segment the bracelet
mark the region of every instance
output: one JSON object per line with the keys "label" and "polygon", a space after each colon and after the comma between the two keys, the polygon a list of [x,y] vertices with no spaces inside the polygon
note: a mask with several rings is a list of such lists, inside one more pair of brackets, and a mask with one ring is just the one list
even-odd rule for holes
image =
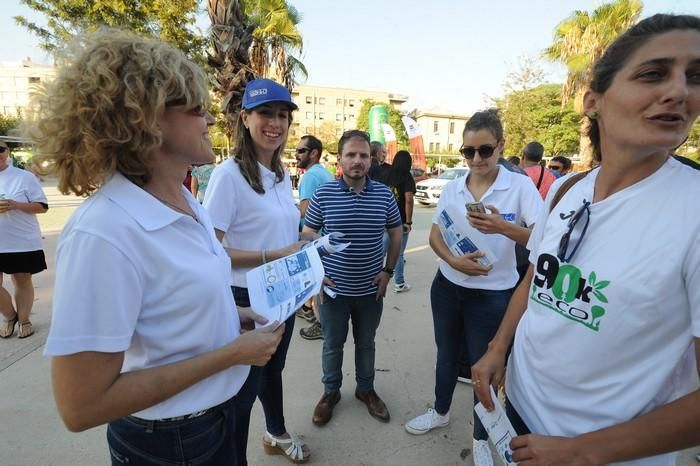
{"label": "bracelet", "polygon": [[403,222],[408,225],[412,225],[412,222]]}
{"label": "bracelet", "polygon": [[382,270],[382,272],[386,273],[391,277],[393,277],[394,273],[394,269],[390,268],[387,266],[385,266]]}
{"label": "bracelet", "polygon": [[261,252],[262,260],[262,264],[266,264],[267,262],[266,254],[266,250],[264,248]]}

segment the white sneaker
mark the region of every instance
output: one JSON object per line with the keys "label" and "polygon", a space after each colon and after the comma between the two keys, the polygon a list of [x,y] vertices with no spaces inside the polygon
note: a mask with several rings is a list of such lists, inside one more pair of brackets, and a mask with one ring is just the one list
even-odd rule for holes
{"label": "white sneaker", "polygon": [[473,440],[473,460],[474,466],[494,466],[491,451],[487,440]]}
{"label": "white sneaker", "polygon": [[394,289],[395,292],[398,293],[409,291],[411,288],[411,286],[407,283],[403,282],[405,283],[399,284],[395,284]]}
{"label": "white sneaker", "polygon": [[443,416],[436,412],[433,408],[429,408],[425,414],[416,417],[405,424],[406,431],[415,435],[421,435],[426,433],[433,429],[447,426],[449,423],[449,412]]}

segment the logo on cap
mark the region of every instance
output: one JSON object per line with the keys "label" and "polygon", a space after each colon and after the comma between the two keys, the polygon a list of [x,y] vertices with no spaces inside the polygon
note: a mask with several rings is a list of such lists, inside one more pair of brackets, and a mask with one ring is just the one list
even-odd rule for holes
{"label": "logo on cap", "polygon": [[262,88],[260,89],[255,89],[250,91],[249,93],[249,97],[252,98],[253,98],[259,95],[266,95],[268,92],[267,88]]}

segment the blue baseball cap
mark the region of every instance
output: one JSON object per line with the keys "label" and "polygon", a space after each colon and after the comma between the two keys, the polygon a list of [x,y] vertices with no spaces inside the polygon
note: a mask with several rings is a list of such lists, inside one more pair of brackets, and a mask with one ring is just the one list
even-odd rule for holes
{"label": "blue baseball cap", "polygon": [[249,110],[253,109],[261,105],[274,102],[278,102],[287,104],[291,110],[295,110],[299,108],[292,100],[290,93],[285,87],[269,79],[256,79],[247,83],[244,93],[242,103],[242,109]]}

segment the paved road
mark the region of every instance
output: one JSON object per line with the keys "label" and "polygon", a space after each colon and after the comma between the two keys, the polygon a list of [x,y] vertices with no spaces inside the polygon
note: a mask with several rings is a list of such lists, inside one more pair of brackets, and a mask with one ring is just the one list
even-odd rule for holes
{"label": "paved road", "polygon": [[[411,436],[404,431],[403,423],[414,415],[422,412],[433,402],[433,390],[435,350],[428,296],[429,287],[436,267],[435,257],[426,244],[432,209],[417,207],[414,232],[409,240],[406,275],[413,288],[410,292],[398,295],[390,293],[386,301],[381,326],[377,334],[376,389],[387,403],[392,415],[390,424],[382,424],[370,417],[362,404],[354,398],[352,342],[346,348],[342,397],[331,422],[322,429],[311,424],[311,412],[322,392],[320,364],[321,341],[307,341],[299,338],[296,329],[285,372],[286,423],[291,433],[303,437],[311,448],[314,465],[471,465],[471,387],[458,383],[452,409],[450,426],[425,436]],[[53,277],[53,263],[57,234],[52,232],[44,239],[50,269],[36,277],[36,301],[32,318],[35,323],[36,335],[24,340],[14,338],[0,342],[0,466],[91,466],[108,464],[103,426],[76,435],[67,432],[57,415],[51,394],[49,360],[41,355],[49,324]],[[249,459],[252,465],[289,465],[285,458],[264,456],[260,443],[264,429],[261,407],[256,403],[250,432]],[[695,466],[691,453],[686,451],[678,465]],[[56,202],[79,203],[80,199],[64,199],[58,196]],[[297,318],[297,328],[305,323]]]}

